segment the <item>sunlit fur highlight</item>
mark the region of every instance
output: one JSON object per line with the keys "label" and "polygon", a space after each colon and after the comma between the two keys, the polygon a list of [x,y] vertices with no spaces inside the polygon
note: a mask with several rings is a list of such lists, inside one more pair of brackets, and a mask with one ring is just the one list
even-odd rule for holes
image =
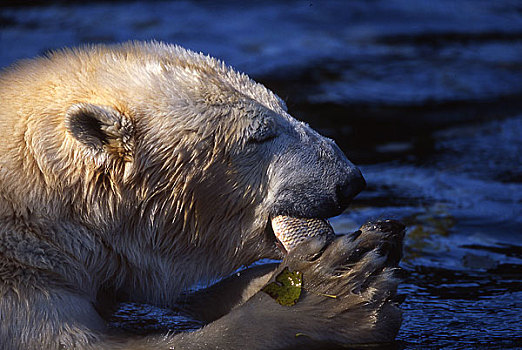
{"label": "sunlit fur highlight", "polygon": [[[109,48],[98,46],[83,50],[68,50],[52,54],[48,57],[19,64],[3,74],[0,84],[11,87],[1,90],[2,101],[11,101],[2,111],[3,128],[13,131],[2,142],[2,183],[9,183],[9,188],[1,187],[1,194],[10,198],[2,204],[1,214],[25,215],[30,221],[40,216],[49,221],[63,222],[73,219],[92,226],[104,233],[96,239],[115,249],[126,249],[121,252],[97,251],[98,257],[93,259],[91,250],[76,248],[80,260],[88,261],[102,283],[129,283],[133,289],[138,283],[132,280],[124,282],[120,270],[129,265],[125,275],[135,275],[134,266],[147,266],[149,271],[135,277],[142,284],[145,277],[152,284],[164,283],[152,289],[161,294],[182,289],[196,281],[232,271],[241,264],[256,260],[256,255],[234,257],[245,251],[240,246],[251,243],[249,235],[257,235],[256,228],[241,225],[246,207],[259,204],[264,192],[262,178],[245,178],[227,162],[226,154],[242,140],[243,116],[237,109],[258,109],[261,102],[271,109],[282,110],[285,105],[266,89],[214,59],[173,46],[153,43],[149,44],[130,44]],[[113,107],[130,123],[136,125],[136,134],[132,136],[140,153],[130,155],[132,163],[108,151],[95,154],[75,141],[65,129],[64,118],[69,106],[84,102]],[[178,259],[202,251],[213,259],[201,259],[207,266],[184,266],[178,271],[162,271],[162,261],[141,261],[146,258],[134,245],[160,252],[161,259]],[[184,276],[172,285],[160,278],[154,278],[158,271]],[[128,262],[114,262],[111,253],[125,256]],[[8,117],[13,113],[28,117],[15,120]],[[20,95],[11,92],[18,92],[17,85],[23,86],[24,94]],[[204,232],[218,226],[220,232]],[[165,300],[164,294],[153,299]],[[191,245],[195,251],[186,251]],[[21,202],[21,207],[11,207]]]}

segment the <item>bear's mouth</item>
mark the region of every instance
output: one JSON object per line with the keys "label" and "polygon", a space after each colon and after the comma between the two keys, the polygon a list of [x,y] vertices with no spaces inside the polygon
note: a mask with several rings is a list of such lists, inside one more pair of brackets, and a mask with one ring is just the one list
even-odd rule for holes
{"label": "bear's mouth", "polygon": [[282,258],[281,254],[285,255],[289,252],[285,249],[282,243],[275,234],[273,229],[272,227],[271,220],[269,219],[266,226],[265,230],[265,234],[266,234],[269,240],[273,245],[273,248],[276,253],[276,257],[272,257],[278,259]]}
{"label": "bear's mouth", "polygon": [[295,248],[298,244],[310,238],[320,236],[325,236],[330,238],[335,235],[333,230],[327,220],[316,218],[298,218],[282,215],[277,215],[279,216],[272,217],[268,226],[275,239],[275,244],[283,254],[287,254],[291,250]]}

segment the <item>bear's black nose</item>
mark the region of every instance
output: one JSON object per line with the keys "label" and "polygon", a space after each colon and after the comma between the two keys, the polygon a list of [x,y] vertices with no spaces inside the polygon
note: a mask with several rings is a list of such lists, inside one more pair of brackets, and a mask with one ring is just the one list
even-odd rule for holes
{"label": "bear's black nose", "polygon": [[359,169],[355,169],[347,178],[342,184],[338,185],[337,190],[337,195],[339,204],[343,207],[347,207],[351,200],[366,187],[366,182]]}

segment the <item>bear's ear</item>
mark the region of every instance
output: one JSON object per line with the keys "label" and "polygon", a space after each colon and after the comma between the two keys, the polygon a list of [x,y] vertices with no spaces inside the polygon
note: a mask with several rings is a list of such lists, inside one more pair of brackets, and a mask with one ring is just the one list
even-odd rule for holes
{"label": "bear's ear", "polygon": [[70,107],[66,113],[65,123],[66,127],[73,137],[81,143],[97,153],[100,152],[107,152],[114,156],[120,157],[129,160],[133,152],[133,126],[129,119],[113,108],[108,106],[102,106],[84,103],[79,103]]}

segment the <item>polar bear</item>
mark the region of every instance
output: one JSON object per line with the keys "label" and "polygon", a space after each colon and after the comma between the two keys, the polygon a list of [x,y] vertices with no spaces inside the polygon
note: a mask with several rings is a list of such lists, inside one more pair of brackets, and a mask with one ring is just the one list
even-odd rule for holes
{"label": "polar bear", "polygon": [[[333,242],[319,237],[305,242],[287,254],[280,250],[270,225],[270,218],[278,214],[301,218],[327,218],[341,213],[365,184],[362,175],[333,142],[290,116],[284,102],[269,90],[215,59],[171,45],[155,42],[87,47],[56,52],[46,57],[20,62],[0,74],[0,340],[3,349],[270,349],[313,344],[369,343],[393,340],[400,324],[400,313],[392,299],[398,282],[393,272],[397,259],[389,259],[397,249],[401,229],[389,223],[379,223],[350,236],[337,237]],[[222,277],[261,258],[284,259],[279,267],[268,265],[250,269],[207,291],[198,292],[193,314],[209,323],[197,332],[160,336],[132,337],[108,328],[103,316],[121,299],[166,307],[176,305],[179,294],[197,282]],[[280,305],[260,290],[283,266],[300,270],[305,277],[301,300],[291,307]]]}

